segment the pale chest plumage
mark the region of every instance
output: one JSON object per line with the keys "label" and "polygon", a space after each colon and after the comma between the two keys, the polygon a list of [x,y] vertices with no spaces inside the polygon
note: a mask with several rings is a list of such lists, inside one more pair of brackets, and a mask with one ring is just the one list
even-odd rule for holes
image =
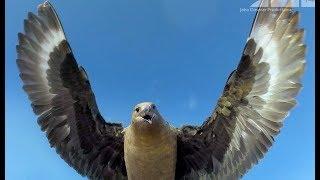
{"label": "pale chest plumage", "polygon": [[125,131],[124,154],[128,178],[130,180],[144,180],[151,179],[155,180],[159,179],[164,180],[174,180],[176,161],[176,134],[168,127],[163,128],[162,132],[157,135],[153,136],[138,136],[129,128]]}

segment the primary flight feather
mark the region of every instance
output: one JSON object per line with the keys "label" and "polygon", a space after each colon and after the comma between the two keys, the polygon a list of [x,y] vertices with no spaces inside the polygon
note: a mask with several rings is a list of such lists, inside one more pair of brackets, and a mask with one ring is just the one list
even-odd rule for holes
{"label": "primary flight feather", "polygon": [[292,9],[289,1],[284,8],[272,9],[281,5],[277,0],[270,1],[264,0],[260,4],[238,66],[230,75],[216,106],[209,118],[200,127],[187,125],[180,128],[174,128],[165,121],[153,103],[149,102],[140,103],[133,108],[131,124],[124,129],[121,124],[106,122],[99,112],[90,84],[87,74],[83,68],[77,64],[56,12],[49,2],[45,2],[38,7],[38,14],[29,13],[27,18],[24,22],[24,33],[18,33],[19,44],[17,46],[17,63],[23,83],[23,88],[28,95],[34,112],[38,116],[38,122],[41,128],[46,134],[50,144],[64,160],[80,174],[91,179],[127,179],[131,180],[152,179],[239,179],[254,165],[259,161],[273,144],[274,138],[279,132],[285,118],[296,103],[295,97],[302,86],[300,79],[303,73],[305,65],[305,53],[306,47],[303,43],[304,30],[298,28],[299,14]]}

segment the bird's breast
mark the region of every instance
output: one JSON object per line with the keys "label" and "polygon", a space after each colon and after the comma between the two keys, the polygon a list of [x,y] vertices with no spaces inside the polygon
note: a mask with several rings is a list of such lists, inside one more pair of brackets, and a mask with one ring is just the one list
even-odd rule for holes
{"label": "bird's breast", "polygon": [[128,129],[125,134],[124,151],[124,155],[128,178],[130,180],[138,180],[151,179],[155,180],[159,179],[174,180],[176,161],[176,134],[169,129],[171,128],[165,128],[162,132],[155,136],[146,136],[136,135],[132,130]]}

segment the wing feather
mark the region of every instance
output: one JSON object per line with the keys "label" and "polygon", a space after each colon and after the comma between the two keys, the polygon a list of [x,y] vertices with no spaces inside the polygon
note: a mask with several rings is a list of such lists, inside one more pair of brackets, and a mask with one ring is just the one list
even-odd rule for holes
{"label": "wing feather", "polygon": [[38,14],[28,13],[28,17],[24,22],[25,33],[18,33],[19,44],[17,46],[17,64],[20,71],[20,76],[23,82],[23,88],[28,95],[34,112],[38,116],[38,123],[46,135],[51,146],[55,148],[57,152],[67,163],[81,174],[87,176],[92,179],[115,178],[120,179],[126,179],[126,172],[123,155],[123,137],[121,133],[123,127],[119,124],[107,123],[100,114],[87,75],[82,67],[79,68],[64,34],[63,29],[56,13],[50,3],[46,2],[38,6]]}
{"label": "wing feather", "polygon": [[[189,137],[188,141],[201,141],[206,144],[206,148],[213,158],[218,159],[219,170],[215,172],[211,169],[204,175],[195,173],[191,175],[186,172],[183,177],[225,179],[237,179],[244,175],[247,171],[261,159],[272,145],[274,141],[274,137],[279,133],[285,119],[288,115],[290,110],[295,106],[296,102],[295,98],[302,86],[300,80],[304,71],[305,63],[305,55],[306,47],[303,43],[304,30],[298,28],[299,14],[292,10],[290,0],[285,7],[277,10],[268,7],[268,1],[262,0],[256,16],[240,62],[236,70],[229,77],[222,95],[218,102],[218,104],[212,114],[197,131],[193,136]],[[270,2],[272,7],[281,5],[280,1],[274,0]],[[206,161],[202,161],[201,166],[203,168],[213,166]],[[195,172],[200,171],[202,169],[191,167]],[[179,138],[185,136],[185,133],[181,132]],[[194,161],[198,161],[196,158],[188,157]],[[181,160],[177,159],[178,166]]]}

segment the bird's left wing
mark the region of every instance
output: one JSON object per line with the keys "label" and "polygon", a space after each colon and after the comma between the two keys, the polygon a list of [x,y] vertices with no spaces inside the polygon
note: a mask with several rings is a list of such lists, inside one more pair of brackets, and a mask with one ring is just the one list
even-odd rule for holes
{"label": "bird's left wing", "polygon": [[[204,123],[201,127],[197,127],[187,126],[182,128],[178,136],[178,141],[176,175],[176,179],[190,178],[195,179],[201,178],[208,179],[237,179],[243,175],[255,164],[260,160],[272,145],[274,138],[279,132],[284,119],[288,114],[290,110],[296,103],[295,98],[301,87],[300,78],[303,73],[305,64],[305,46],[302,42],[303,34],[303,30],[297,29],[298,17],[298,13],[293,11],[289,2],[285,8],[279,9],[268,7],[267,0],[261,2],[260,7],[255,18],[250,35],[247,42],[237,69],[230,74],[223,92],[213,113]],[[279,1],[275,0],[270,2],[273,7],[278,6]]]}
{"label": "bird's left wing", "polygon": [[78,66],[68,42],[64,34],[62,26],[55,11],[48,1],[38,6],[38,15],[29,12],[27,19],[24,22],[25,33],[19,33],[19,45],[17,45],[17,51],[18,57],[17,62],[24,89],[32,103],[32,107],[35,114],[39,116],[38,122],[42,129],[46,134],[50,144],[65,161],[82,175],[88,176],[91,179],[103,179],[104,177],[117,178],[126,178],[126,171],[123,154],[123,135],[121,134],[122,128],[121,124],[114,124],[105,122],[99,111],[86,73],[83,68]]}

